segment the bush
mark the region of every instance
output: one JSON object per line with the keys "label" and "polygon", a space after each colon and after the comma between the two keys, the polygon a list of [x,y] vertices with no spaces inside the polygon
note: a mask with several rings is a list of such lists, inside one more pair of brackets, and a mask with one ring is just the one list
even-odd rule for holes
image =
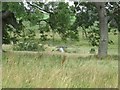
{"label": "bush", "polygon": [[14,50],[21,51],[44,51],[44,49],[43,45],[39,45],[39,43],[33,40],[29,41],[30,40],[23,42],[19,42],[19,43],[15,45]]}
{"label": "bush", "polygon": [[36,41],[35,38],[35,32],[31,30],[28,30],[28,32],[23,34],[22,36],[21,34],[21,37],[17,43],[16,45],[15,43],[15,47],[12,49],[19,51],[44,51],[44,49],[43,45],[40,45],[39,41]]}
{"label": "bush", "polygon": [[89,51],[91,54],[95,54],[95,52],[96,52],[94,48],[90,48],[92,49]]}

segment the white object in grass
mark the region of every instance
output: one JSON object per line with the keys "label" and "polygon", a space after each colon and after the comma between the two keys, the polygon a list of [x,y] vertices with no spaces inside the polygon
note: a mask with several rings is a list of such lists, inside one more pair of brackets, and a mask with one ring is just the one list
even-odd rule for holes
{"label": "white object in grass", "polygon": [[64,52],[64,49],[63,48],[59,48],[60,53],[61,52]]}

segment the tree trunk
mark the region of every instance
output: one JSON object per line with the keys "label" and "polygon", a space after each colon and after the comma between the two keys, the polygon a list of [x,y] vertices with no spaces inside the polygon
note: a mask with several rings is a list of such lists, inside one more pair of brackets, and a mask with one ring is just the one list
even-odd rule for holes
{"label": "tree trunk", "polygon": [[98,57],[101,58],[107,56],[108,44],[108,28],[107,21],[107,17],[106,13],[107,15],[105,7],[105,2],[98,2],[100,3],[96,3],[97,9],[98,7],[99,19],[100,33],[100,39],[98,51]]}

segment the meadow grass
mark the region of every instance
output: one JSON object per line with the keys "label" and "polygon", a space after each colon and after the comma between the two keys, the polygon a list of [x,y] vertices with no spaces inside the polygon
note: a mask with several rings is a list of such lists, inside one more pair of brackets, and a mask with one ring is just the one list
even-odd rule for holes
{"label": "meadow grass", "polygon": [[[117,88],[118,86],[118,60],[117,56],[108,56],[108,57],[101,60],[99,60],[96,56],[92,56],[82,57],[83,56],[76,57],[74,56],[70,57],[66,55],[66,57],[67,58],[64,58],[65,55],[54,55],[46,53],[47,54],[41,53],[23,53],[25,52],[19,53],[14,52],[10,51],[12,52],[7,52],[3,53],[2,61],[3,65],[2,64],[3,68],[2,74],[3,74],[2,82],[3,88],[16,88],[14,87],[21,88]],[[63,58],[65,61],[62,65]]]}
{"label": "meadow grass", "polygon": [[[111,33],[109,33],[109,39],[112,39],[114,42],[114,44],[108,45],[108,57],[107,57],[103,59],[98,59],[96,56],[98,48],[99,47],[94,47],[96,51],[95,55],[91,55],[89,52],[91,48],[93,48],[88,42],[88,40],[85,40],[82,36],[81,31],[80,34],[80,41],[71,41],[63,42],[56,34],[54,42],[52,39],[46,41],[40,42],[45,45],[49,43],[49,48],[52,50],[51,48],[62,45],[64,46],[64,45],[68,47],[67,49],[69,53],[64,53],[52,52],[48,49],[47,48],[45,52],[17,52],[19,51],[13,52],[13,46],[11,45],[3,45],[2,48],[7,51],[3,53],[2,54],[2,87],[5,88],[56,88],[117,88],[118,86],[118,36]],[[63,60],[65,62],[62,64]],[[75,52],[75,53],[72,52],[76,51]]]}

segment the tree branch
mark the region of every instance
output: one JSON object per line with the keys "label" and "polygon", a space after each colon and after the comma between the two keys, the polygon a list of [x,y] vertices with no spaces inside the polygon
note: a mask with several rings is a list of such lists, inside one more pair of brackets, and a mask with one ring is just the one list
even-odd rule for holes
{"label": "tree branch", "polygon": [[49,13],[47,14],[54,13],[49,11],[48,11],[42,8],[38,5],[34,3],[35,4],[31,4],[30,2],[27,2],[27,4],[33,7],[35,7],[41,11],[44,12]]}

